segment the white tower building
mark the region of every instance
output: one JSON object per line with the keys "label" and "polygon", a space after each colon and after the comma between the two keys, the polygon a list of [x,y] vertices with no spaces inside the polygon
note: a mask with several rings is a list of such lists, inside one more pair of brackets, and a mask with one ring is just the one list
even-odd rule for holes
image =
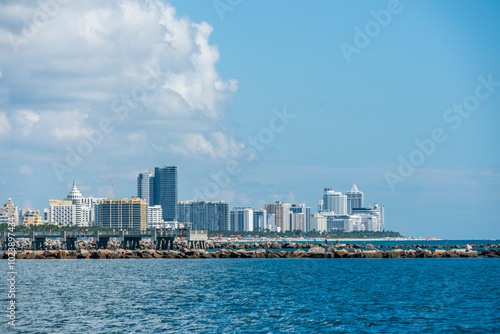
{"label": "white tower building", "polygon": [[80,226],[77,221],[77,216],[76,212],[77,208],[70,200],[49,200],[49,208],[48,223],[50,224],[68,226],[73,226],[77,225]]}
{"label": "white tower building", "polygon": [[73,186],[72,188],[65,199],[65,200],[73,202],[71,203],[76,206],[76,225],[81,226],[82,226],[82,195],[76,186],[75,181],[73,181]]}
{"label": "white tower building", "polygon": [[151,206],[147,207],[147,226],[150,227],[161,227],[163,224],[163,216],[162,209],[161,205],[157,205],[155,206]]}
{"label": "white tower building", "polygon": [[253,209],[246,207],[237,207],[230,210],[230,215],[231,231],[242,231],[246,232],[253,231],[254,224],[253,219]]}
{"label": "white tower building", "polygon": [[352,209],[359,208],[363,208],[364,194],[363,192],[359,191],[355,184],[354,184],[351,190],[346,192],[347,202],[347,214],[350,215],[352,214]]}
{"label": "white tower building", "polygon": [[323,205],[323,212],[333,212],[338,215],[343,215],[347,214],[347,197],[340,192],[336,192],[331,188],[324,188]]}

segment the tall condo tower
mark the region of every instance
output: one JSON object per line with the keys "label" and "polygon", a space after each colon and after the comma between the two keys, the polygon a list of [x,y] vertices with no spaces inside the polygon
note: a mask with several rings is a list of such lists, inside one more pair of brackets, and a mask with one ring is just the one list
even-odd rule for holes
{"label": "tall condo tower", "polygon": [[164,167],[155,167],[154,172],[154,176],[149,180],[153,182],[152,192],[153,196],[150,195],[150,205],[159,205],[162,207],[163,217],[163,221],[177,221],[178,217],[178,183],[177,166],[166,166]]}
{"label": "tall condo tower", "polygon": [[153,191],[151,191],[153,187],[153,183],[151,179],[152,175],[149,171],[148,172],[144,172],[140,173],[137,179],[137,196],[142,199],[146,201],[147,206],[152,206],[151,202],[152,202],[151,198],[153,194]]}
{"label": "tall condo tower", "polygon": [[352,209],[361,208],[363,208],[364,194],[363,192],[359,191],[355,184],[354,184],[351,190],[346,192],[347,200],[347,214],[350,215],[352,214]]}
{"label": "tall condo tower", "polygon": [[329,212],[333,211],[336,215],[345,215],[347,212],[347,197],[340,192],[336,192],[331,188],[324,188],[323,205],[323,212]]}
{"label": "tall condo tower", "polygon": [[277,201],[276,203],[270,204],[264,204],[264,208],[268,214],[275,214],[275,226],[280,228],[280,232],[285,232],[290,230],[290,203],[284,203]]}

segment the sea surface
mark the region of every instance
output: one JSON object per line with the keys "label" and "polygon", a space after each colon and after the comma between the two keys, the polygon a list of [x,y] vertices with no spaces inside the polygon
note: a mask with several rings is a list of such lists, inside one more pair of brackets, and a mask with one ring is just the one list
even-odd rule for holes
{"label": "sea surface", "polygon": [[159,333],[164,332],[187,333],[385,333],[499,333],[500,327],[499,296],[500,258],[445,258],[439,259],[418,258],[414,259],[195,259],[191,260],[161,259],[69,260],[16,260],[16,327],[7,325],[8,288],[6,260],[0,261],[0,300],[1,310],[0,333]]}

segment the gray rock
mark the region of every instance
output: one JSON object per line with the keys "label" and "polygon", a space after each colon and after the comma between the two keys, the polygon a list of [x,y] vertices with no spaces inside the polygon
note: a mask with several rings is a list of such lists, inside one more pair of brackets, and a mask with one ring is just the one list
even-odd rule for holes
{"label": "gray rock", "polygon": [[307,253],[312,254],[325,254],[325,248],[321,247],[313,247],[315,248],[310,248],[307,252]]}

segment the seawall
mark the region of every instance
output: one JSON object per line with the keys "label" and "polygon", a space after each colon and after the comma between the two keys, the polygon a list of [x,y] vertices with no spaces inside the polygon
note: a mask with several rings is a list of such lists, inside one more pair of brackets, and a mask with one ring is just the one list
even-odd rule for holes
{"label": "seawall", "polygon": [[118,249],[114,251],[108,249],[67,251],[68,250],[24,251],[7,251],[0,255],[5,259],[11,258],[22,259],[140,259],[157,258],[182,259],[240,258],[479,258],[500,258],[500,249],[483,249],[480,253],[469,247],[462,249],[451,249],[447,250],[439,249],[432,250],[418,248],[406,250],[400,249],[384,250],[372,249],[364,250],[348,247],[338,249],[333,247],[313,247],[306,250],[301,249],[293,250],[274,250],[258,249],[254,250],[236,249],[226,249],[209,251],[202,249],[191,249],[183,248],[179,250],[159,250],[147,249],[134,251],[130,250]]}

